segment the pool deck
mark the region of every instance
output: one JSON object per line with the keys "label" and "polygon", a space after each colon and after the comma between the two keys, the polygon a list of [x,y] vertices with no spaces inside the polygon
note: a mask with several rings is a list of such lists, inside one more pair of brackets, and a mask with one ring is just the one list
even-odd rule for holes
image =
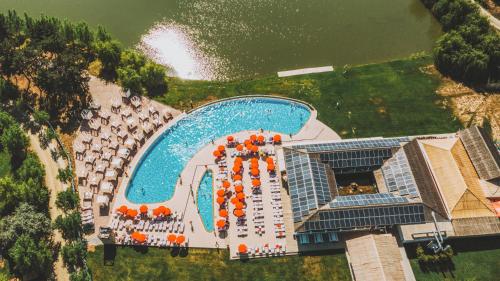
{"label": "pool deck", "polygon": [[[252,218],[253,202],[249,198],[246,202],[248,237],[238,237],[236,229],[235,216],[231,214],[233,206],[229,203],[229,230],[225,233],[217,230],[209,232],[205,228],[199,214],[196,202],[197,190],[204,174],[208,170],[212,170],[214,177],[214,225],[219,218],[218,213],[219,207],[216,201],[216,189],[221,186],[221,180],[216,178],[221,170],[214,160],[212,153],[219,145],[226,145],[226,135],[199,150],[186,165],[177,182],[173,196],[169,200],[145,205],[151,210],[163,204],[180,215],[181,221],[186,225],[183,234],[187,239],[189,247],[208,248],[224,248],[228,247],[231,251],[231,258],[239,258],[236,251],[240,243],[244,243],[249,247],[260,246],[266,244],[273,245],[280,243],[286,247],[287,253],[293,254],[298,252],[297,242],[293,239],[293,224],[290,204],[290,200],[285,190],[281,188],[281,200],[283,208],[283,216],[286,233],[286,238],[276,238],[274,230],[273,215],[273,209],[270,202],[271,190],[265,186],[269,185],[269,175],[264,169],[261,173],[264,221],[266,232],[262,235],[255,234]],[[94,204],[95,228],[97,233],[100,226],[108,226],[111,222],[112,215],[118,206],[125,205],[131,208],[139,209],[140,205],[128,201],[126,197],[126,190],[133,170],[138,164],[144,154],[167,129],[187,114],[171,109],[175,117],[152,134],[131,158],[117,184],[109,209],[109,213],[103,213]],[[328,127],[316,119],[318,113],[313,109],[309,120],[299,132],[292,136],[282,135],[283,144],[300,141],[311,141],[341,139],[338,135]],[[121,96],[120,88],[112,85],[104,85],[96,82],[100,88],[98,92],[106,92],[110,95],[93,95],[94,99],[104,108],[110,108],[112,96]],[[248,138],[252,134],[262,134],[271,137],[275,132],[242,131],[231,134],[237,139],[242,141]],[[273,149],[276,153],[276,165],[278,171],[282,170],[283,160],[278,157],[281,153],[281,146],[275,146],[267,144],[264,149]],[[244,192],[251,195],[251,179],[246,173],[243,178]],[[100,244],[99,238],[94,234],[87,237],[90,244]],[[168,232],[145,232],[156,237],[165,237]],[[228,169],[232,167],[234,158],[227,157]],[[159,109],[170,109],[158,103],[152,102]],[[79,169],[86,169],[85,165],[79,164],[77,160],[77,174]],[[82,186],[79,193],[82,197],[85,190]],[[260,160],[260,168],[265,167],[265,162]],[[244,166],[248,172],[248,162],[245,160]],[[234,149],[228,149],[228,153],[232,153]],[[93,83],[91,83],[91,92],[93,92]]]}

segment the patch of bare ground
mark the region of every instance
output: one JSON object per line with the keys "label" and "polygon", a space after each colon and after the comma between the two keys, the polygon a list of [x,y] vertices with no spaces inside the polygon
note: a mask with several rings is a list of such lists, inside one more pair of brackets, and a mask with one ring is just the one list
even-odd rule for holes
{"label": "patch of bare ground", "polygon": [[[454,114],[460,121],[466,127],[473,125],[482,125],[486,120],[489,121],[494,139],[500,142],[500,92],[486,93],[482,93],[446,77],[442,77],[442,83],[436,92],[439,95],[446,99],[448,107],[452,108]],[[434,66],[430,66],[425,69],[426,72],[437,73]]]}

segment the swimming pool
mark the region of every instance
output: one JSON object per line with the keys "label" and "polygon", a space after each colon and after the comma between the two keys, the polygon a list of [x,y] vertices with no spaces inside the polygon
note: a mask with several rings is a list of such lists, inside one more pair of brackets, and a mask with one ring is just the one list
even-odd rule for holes
{"label": "swimming pool", "polygon": [[213,189],[213,177],[211,171],[207,171],[203,176],[198,189],[197,194],[197,202],[199,213],[202,219],[203,224],[206,230],[210,232],[214,230],[214,213],[213,215],[214,210],[213,197],[214,196]]}
{"label": "swimming pool", "polygon": [[154,203],[168,200],[173,196],[176,183],[187,162],[203,147],[212,141],[227,135],[245,130],[269,130],[285,134],[297,134],[309,119],[312,111],[305,105],[294,101],[276,98],[254,97],[247,97],[217,102],[197,109],[178,121],[169,128],[150,146],[136,166],[126,192],[127,199],[134,203]]}

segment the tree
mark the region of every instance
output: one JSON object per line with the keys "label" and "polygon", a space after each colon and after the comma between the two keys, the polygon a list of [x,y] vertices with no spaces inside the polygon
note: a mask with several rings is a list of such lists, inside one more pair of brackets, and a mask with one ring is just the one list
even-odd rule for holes
{"label": "tree", "polygon": [[62,248],[62,257],[65,264],[71,272],[72,272],[83,266],[86,258],[87,254],[86,244],[84,240],[75,241],[67,244]]}
{"label": "tree", "polygon": [[120,45],[117,41],[113,40],[108,40],[106,41],[98,41],[95,46],[97,58],[101,61],[102,66],[100,74],[100,77],[107,81],[115,81],[117,77],[117,68],[119,67],[121,59],[121,54],[122,50]]}
{"label": "tree", "polygon": [[156,96],[161,95],[167,92],[168,88],[166,77],[166,71],[164,67],[158,64],[151,62],[147,62],[140,70],[141,82],[146,91],[148,95],[152,97]]}
{"label": "tree", "polygon": [[57,196],[56,202],[56,206],[66,212],[70,210],[74,210],[78,207],[79,199],[77,194],[70,189],[65,189],[67,190],[58,193]]}
{"label": "tree", "polygon": [[44,167],[41,163],[37,155],[32,152],[28,152],[26,158],[21,165],[16,171],[16,179],[20,181],[25,181],[32,180],[41,186],[44,185],[45,173]]}
{"label": "tree", "polygon": [[70,281],[91,281],[92,279],[90,274],[88,271],[84,269],[70,273]]}
{"label": "tree", "polygon": [[19,184],[19,199],[21,202],[25,202],[31,205],[38,211],[46,213],[48,212],[49,200],[49,192],[45,185],[41,184],[37,182],[33,179],[29,179],[25,181],[20,183]]}
{"label": "tree", "polygon": [[8,128],[12,126],[16,123],[13,117],[7,113],[5,112],[0,110],[0,134],[3,134],[3,131]]}
{"label": "tree", "polygon": [[3,146],[11,155],[12,162],[12,166],[17,169],[25,158],[26,156],[26,150],[29,144],[28,138],[22,130],[19,125],[15,124],[4,130],[0,138]]}
{"label": "tree", "polygon": [[33,112],[33,128],[36,132],[40,131],[41,127],[47,123],[50,119],[50,118],[49,114],[45,111],[41,110],[37,110]]}
{"label": "tree", "polygon": [[10,213],[15,209],[19,202],[21,196],[20,191],[18,184],[13,181],[11,177],[0,178],[0,215],[4,215]]}
{"label": "tree", "polygon": [[490,72],[490,77],[494,80],[499,80],[500,78],[500,36],[494,33],[489,33],[483,37],[479,47],[483,52],[489,56],[489,63],[488,67]]}
{"label": "tree", "polygon": [[50,245],[44,240],[35,240],[28,235],[22,234],[16,241],[13,246],[9,251],[9,256],[14,264],[14,270],[15,270],[24,276],[37,277],[47,277],[51,273],[53,258]]}
{"label": "tree", "polygon": [[82,231],[81,220],[80,214],[77,210],[65,216],[59,215],[56,219],[54,224],[56,229],[60,230],[64,239],[69,240],[75,240],[79,238]]}
{"label": "tree", "polygon": [[63,169],[59,168],[58,171],[57,179],[64,183],[66,183],[71,180],[72,176],[72,171],[70,167],[69,166]]}
{"label": "tree", "polygon": [[117,74],[118,80],[119,80],[122,87],[125,91],[129,90],[134,94],[139,94],[139,95],[143,93],[141,81],[142,80],[138,72],[134,69],[130,67],[121,67],[117,69]]}
{"label": "tree", "polygon": [[121,53],[120,61],[120,65],[123,67],[128,67],[133,69],[137,71],[138,72],[142,66],[144,66],[146,62],[146,59],[144,55],[134,50],[128,49]]}
{"label": "tree", "polygon": [[51,223],[46,214],[36,212],[34,207],[26,203],[22,203],[17,208],[12,215],[10,215],[0,220],[0,249],[4,250],[10,248],[20,235],[27,235],[31,237],[35,240],[39,240],[51,233]]}

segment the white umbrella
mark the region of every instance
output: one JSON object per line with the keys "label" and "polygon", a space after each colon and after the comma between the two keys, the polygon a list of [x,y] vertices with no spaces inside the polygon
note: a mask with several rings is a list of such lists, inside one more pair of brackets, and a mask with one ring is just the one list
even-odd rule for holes
{"label": "white umbrella", "polygon": [[109,182],[105,181],[106,182],[102,182],[100,186],[100,190],[105,194],[113,194],[114,185]]}
{"label": "white umbrella", "polygon": [[100,207],[104,207],[109,205],[109,197],[104,195],[99,195],[96,200]]}

